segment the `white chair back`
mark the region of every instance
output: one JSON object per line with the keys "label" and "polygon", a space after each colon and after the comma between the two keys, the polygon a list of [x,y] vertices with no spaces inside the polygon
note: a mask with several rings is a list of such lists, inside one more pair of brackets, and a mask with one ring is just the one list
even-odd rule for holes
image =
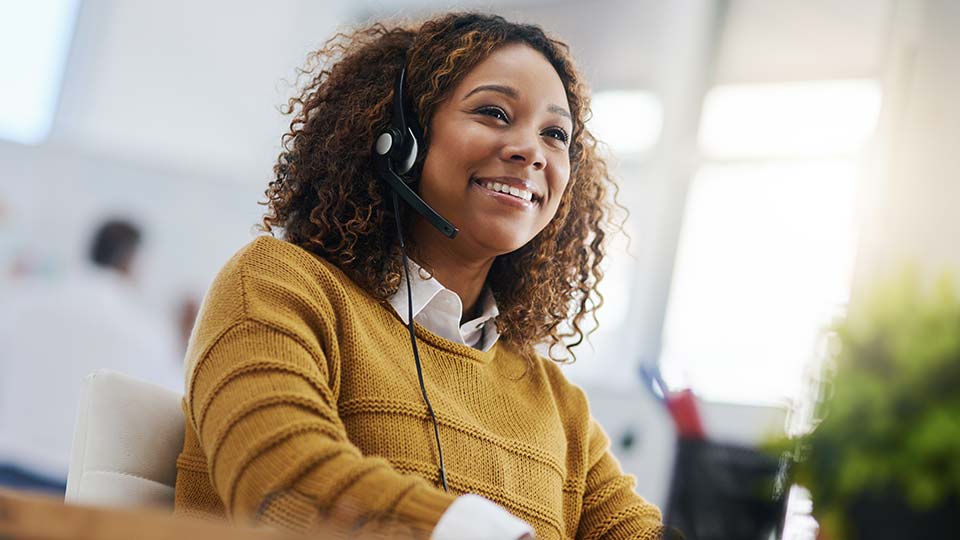
{"label": "white chair back", "polygon": [[84,381],[73,441],[65,498],[68,503],[121,507],[155,507],[173,509],[176,461],[183,445],[184,420],[181,408],[181,395],[164,388],[108,370],[99,370],[87,376]]}

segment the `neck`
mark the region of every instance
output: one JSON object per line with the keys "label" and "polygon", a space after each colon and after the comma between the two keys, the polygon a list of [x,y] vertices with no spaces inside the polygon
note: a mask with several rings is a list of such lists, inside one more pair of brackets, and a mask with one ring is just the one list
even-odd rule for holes
{"label": "neck", "polygon": [[460,324],[475,317],[480,308],[479,299],[485,283],[487,275],[495,257],[474,257],[466,256],[458,250],[457,239],[449,240],[427,223],[420,221],[414,224],[415,246],[411,258],[418,264],[426,269],[446,288],[454,292],[460,297],[463,308]]}

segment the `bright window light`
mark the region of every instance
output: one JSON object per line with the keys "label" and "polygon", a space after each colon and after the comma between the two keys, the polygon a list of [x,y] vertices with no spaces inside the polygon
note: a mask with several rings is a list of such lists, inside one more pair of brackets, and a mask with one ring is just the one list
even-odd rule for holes
{"label": "bright window light", "polygon": [[614,154],[625,156],[643,153],[655,145],[660,136],[663,119],[662,105],[655,95],[649,92],[617,90],[599,92],[594,95],[591,102],[592,116],[588,123],[588,127],[596,138],[608,145]]}
{"label": "bright window light", "polygon": [[853,214],[857,165],[853,158],[708,165],[695,177],[689,193],[665,323],[661,367],[670,386],[689,386],[707,399],[748,403],[781,402],[800,393],[805,364],[812,356],[818,333],[848,299],[854,244]]}
{"label": "bright window light", "polygon": [[79,0],[33,0],[29,1],[10,1],[0,3],[0,138],[26,144],[36,144],[45,140],[49,133],[56,108],[65,64],[76,18]]}
{"label": "bright window light", "polygon": [[881,91],[878,82],[870,80],[827,81],[721,86],[710,91],[704,103],[700,135],[700,145],[707,159],[731,159],[841,155],[859,152],[873,133],[880,109]]}

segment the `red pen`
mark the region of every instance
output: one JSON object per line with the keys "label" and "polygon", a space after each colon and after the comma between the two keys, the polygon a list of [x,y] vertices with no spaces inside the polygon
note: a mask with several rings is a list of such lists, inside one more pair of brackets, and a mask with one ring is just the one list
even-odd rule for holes
{"label": "red pen", "polygon": [[689,389],[685,389],[677,392],[670,392],[666,397],[666,405],[674,421],[677,430],[678,436],[690,439],[705,439],[705,433],[699,413],[693,392]]}

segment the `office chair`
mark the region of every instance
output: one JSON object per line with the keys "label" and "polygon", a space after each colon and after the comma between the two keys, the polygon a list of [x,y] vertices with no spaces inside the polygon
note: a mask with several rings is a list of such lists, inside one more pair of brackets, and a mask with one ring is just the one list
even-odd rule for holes
{"label": "office chair", "polygon": [[108,370],[97,370],[84,379],[74,436],[68,474],[65,499],[67,503],[119,507],[148,507],[173,509],[176,461],[183,445],[184,425],[180,394],[161,387]]}

